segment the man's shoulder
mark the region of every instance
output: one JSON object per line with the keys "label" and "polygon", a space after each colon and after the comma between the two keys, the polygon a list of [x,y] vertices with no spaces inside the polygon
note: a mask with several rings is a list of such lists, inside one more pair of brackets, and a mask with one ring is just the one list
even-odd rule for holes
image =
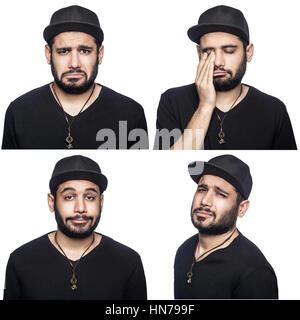
{"label": "man's shoulder", "polygon": [[110,88],[106,86],[101,85],[102,87],[103,92],[102,99],[103,99],[105,104],[114,104],[120,106],[120,105],[126,107],[135,109],[141,111],[143,110],[143,108],[138,102],[133,99]]}
{"label": "man's shoulder", "polygon": [[41,101],[49,91],[49,84],[47,84],[40,87],[34,89],[20,96],[13,101],[11,103],[9,107],[11,109],[17,109],[20,107],[30,107],[36,103],[37,102]]}
{"label": "man's shoulder", "polygon": [[179,247],[176,254],[177,256],[187,252],[191,250],[194,251],[196,244],[197,244],[199,235],[197,234],[195,234],[183,242]]}
{"label": "man's shoulder", "polygon": [[42,236],[41,236],[26,243],[22,245],[13,251],[10,256],[13,258],[17,259],[20,257],[24,256],[29,257],[30,255],[34,255],[36,254],[36,250],[40,250],[44,248],[47,242],[48,235],[46,234]]}
{"label": "man's shoulder", "polygon": [[138,253],[133,249],[105,235],[103,235],[103,237],[102,241],[104,242],[103,245],[104,246],[106,251],[110,256],[115,257],[118,259],[125,260],[140,260],[140,257]]}
{"label": "man's shoulder", "polygon": [[268,262],[261,250],[254,243],[243,235],[241,233],[234,243],[233,248],[234,246],[235,250],[239,252],[239,258],[238,260],[246,266],[255,266],[255,267],[268,265]]}
{"label": "man's shoulder", "polygon": [[249,85],[250,95],[251,98],[256,100],[257,105],[261,106],[270,107],[273,111],[275,107],[276,108],[279,110],[286,110],[285,104],[278,98],[274,96],[259,90],[257,88],[250,86]]}
{"label": "man's shoulder", "polygon": [[183,86],[175,87],[174,87],[167,90],[161,95],[164,97],[171,97],[178,98],[197,94],[197,92],[196,87],[194,83],[186,85]]}

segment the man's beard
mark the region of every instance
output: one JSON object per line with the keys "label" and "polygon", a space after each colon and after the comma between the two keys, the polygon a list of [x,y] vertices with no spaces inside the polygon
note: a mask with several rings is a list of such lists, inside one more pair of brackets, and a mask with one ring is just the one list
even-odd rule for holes
{"label": "man's beard", "polygon": [[[202,207],[196,208],[193,211],[191,208],[191,219],[193,224],[195,228],[197,228],[200,234],[214,235],[218,235],[223,234],[231,230],[236,224],[237,219],[238,215],[238,211],[239,205],[236,203],[230,210],[226,211],[218,222],[212,222],[207,226],[205,227],[200,223],[206,219],[207,218],[197,217],[196,218],[196,213],[198,210],[210,212],[213,216],[214,221],[216,217],[216,213],[208,209]],[[194,216],[195,218],[198,221],[194,221]]]}
{"label": "man's beard", "polygon": [[[54,63],[51,55],[51,71],[55,81],[59,88],[65,92],[71,94],[81,94],[89,90],[93,85],[97,76],[98,72],[98,68],[99,60],[98,55],[96,61],[96,62],[92,69],[91,75],[88,79],[86,72],[85,72],[80,69],[72,69],[68,71],[63,73],[59,79],[58,74]],[[68,81],[71,82],[67,84],[62,81],[63,77],[68,74],[72,74],[73,73],[83,73],[84,75],[85,80],[82,84],[78,85],[77,84],[77,79],[72,80],[74,81]]]}
{"label": "man's beard", "polygon": [[[58,209],[55,202],[54,208],[55,216],[55,217],[57,224],[58,229],[65,235],[70,238],[79,239],[83,239],[89,237],[97,227],[100,220],[101,214],[101,208],[100,206],[98,218],[97,216],[93,223],[93,218],[89,217],[85,215],[79,214],[73,217],[67,218],[65,222],[64,222]],[[68,219],[69,220],[76,219],[76,218],[80,218],[90,220],[91,222],[89,226],[86,230],[80,230],[80,228],[75,228],[67,224]]]}
{"label": "man's beard", "polygon": [[230,70],[226,70],[222,68],[215,68],[215,70],[225,71],[231,75],[231,77],[227,79],[223,80],[222,81],[222,77],[217,77],[213,79],[213,83],[216,91],[228,91],[233,89],[238,86],[241,82],[244,75],[246,71],[247,63],[247,58],[245,53],[243,59],[240,64],[234,77],[232,75],[232,71]]}

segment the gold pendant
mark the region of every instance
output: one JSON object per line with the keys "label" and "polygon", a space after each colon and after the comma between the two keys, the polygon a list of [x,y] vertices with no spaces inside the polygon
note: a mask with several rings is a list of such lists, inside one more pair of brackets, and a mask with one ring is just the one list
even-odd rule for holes
{"label": "gold pendant", "polygon": [[224,136],[225,138],[225,134],[222,128],[218,134],[218,141],[220,144],[224,144],[225,143]]}
{"label": "gold pendant", "polygon": [[70,149],[74,148],[73,147],[72,142],[73,142],[73,138],[71,137],[70,132],[66,139],[67,144],[67,148]]}
{"label": "gold pendant", "polygon": [[187,275],[187,279],[188,277],[187,282],[189,284],[193,283],[192,282],[192,278],[193,274],[192,272],[188,272]]}
{"label": "gold pendant", "polygon": [[73,275],[70,281],[70,286],[73,291],[77,290],[77,280],[74,274]]}

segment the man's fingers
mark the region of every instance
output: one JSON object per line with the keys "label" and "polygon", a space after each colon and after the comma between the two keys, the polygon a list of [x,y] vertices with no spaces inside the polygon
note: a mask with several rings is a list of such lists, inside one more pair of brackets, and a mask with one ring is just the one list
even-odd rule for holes
{"label": "man's fingers", "polygon": [[215,56],[213,52],[212,51],[210,58],[211,58],[210,61],[208,68],[207,78],[205,79],[209,82],[212,82],[213,80],[214,64]]}
{"label": "man's fingers", "polygon": [[207,61],[208,56],[206,52],[202,54],[197,68],[196,81],[200,76],[201,72],[203,68],[203,66],[205,63],[205,61]]}
{"label": "man's fingers", "polygon": [[202,71],[199,77],[199,82],[197,83],[203,82],[201,81],[209,82],[209,80],[213,80],[209,78],[209,70],[214,67],[214,53],[212,52],[208,57],[202,69]]}

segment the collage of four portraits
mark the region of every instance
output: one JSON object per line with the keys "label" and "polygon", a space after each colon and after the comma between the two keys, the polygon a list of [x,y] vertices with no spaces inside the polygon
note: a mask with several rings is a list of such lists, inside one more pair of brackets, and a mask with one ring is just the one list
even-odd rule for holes
{"label": "collage of four portraits", "polygon": [[299,170],[300,112],[297,106],[297,53],[299,48],[296,4],[290,4],[289,17],[283,13],[287,8],[278,0],[271,4],[233,0],[195,1],[152,1],[122,0],[96,2],[89,0],[41,3],[31,0],[25,3],[14,0],[0,6],[5,15],[1,20],[2,40],[0,56],[2,62],[0,127],[1,137],[0,164],[2,217],[0,279],[3,300],[147,300],[202,299],[265,299],[298,300],[300,258],[297,253],[299,216],[297,206]]}

